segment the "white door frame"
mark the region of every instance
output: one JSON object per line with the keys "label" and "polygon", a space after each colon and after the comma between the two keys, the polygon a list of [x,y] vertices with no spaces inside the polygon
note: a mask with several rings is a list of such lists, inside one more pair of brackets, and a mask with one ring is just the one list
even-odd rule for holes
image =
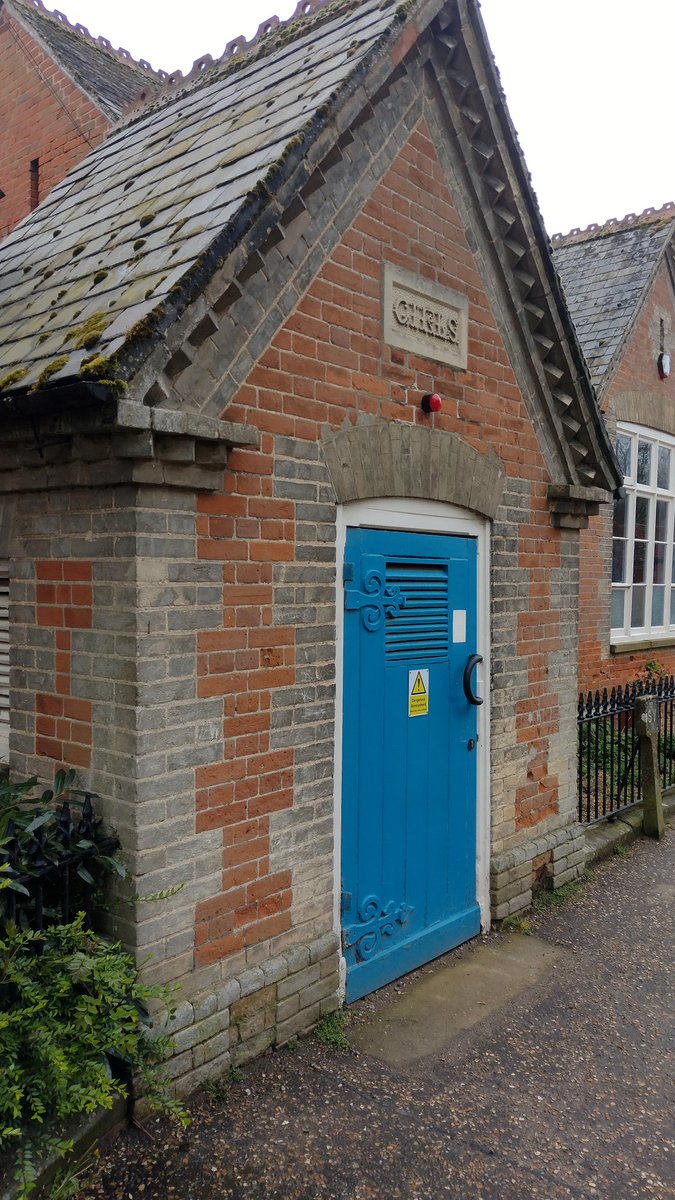
{"label": "white door frame", "polygon": [[481,916],[481,926],[484,931],[490,928],[489,862],[490,854],[490,597],[490,526],[488,520],[452,505],[440,502],[401,498],[349,502],[338,506],[336,524],[336,686],[334,788],[335,865],[334,886],[334,931],[341,933],[340,911],[342,802],[344,627],[343,571],[348,528],[368,527],[406,531],[450,534],[477,538],[478,602],[478,650],[484,660],[476,672],[476,685],[485,702],[478,709],[476,890]]}

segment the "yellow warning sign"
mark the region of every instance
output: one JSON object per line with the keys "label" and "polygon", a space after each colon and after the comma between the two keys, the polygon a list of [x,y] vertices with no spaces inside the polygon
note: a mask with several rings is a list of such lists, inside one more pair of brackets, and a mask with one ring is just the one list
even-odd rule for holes
{"label": "yellow warning sign", "polygon": [[418,669],[409,672],[408,705],[408,712],[410,717],[429,715],[429,669]]}

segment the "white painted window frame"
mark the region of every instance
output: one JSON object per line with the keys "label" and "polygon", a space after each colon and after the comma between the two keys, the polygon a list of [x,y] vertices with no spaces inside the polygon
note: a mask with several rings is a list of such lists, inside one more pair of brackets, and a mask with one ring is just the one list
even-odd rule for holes
{"label": "white painted window frame", "polygon": [[449,504],[411,499],[382,499],[351,502],[338,506],[336,525],[336,698],[334,788],[335,838],[334,930],[340,934],[341,848],[342,802],[344,626],[343,569],[348,528],[364,527],[416,532],[438,533],[477,538],[478,599],[478,644],[475,650],[484,657],[476,673],[476,689],[485,701],[477,710],[478,725],[476,887],[481,916],[481,926],[484,931],[490,928],[490,695],[490,521]]}
{"label": "white painted window frame", "polygon": [[[619,590],[625,592],[623,628],[610,626],[610,645],[620,646],[647,640],[668,643],[675,639],[675,622],[669,621],[671,590],[675,593],[675,581],[671,582],[675,534],[675,437],[647,427],[619,421],[616,428],[616,436],[627,435],[633,440],[631,474],[624,479],[627,500],[626,519],[629,535],[626,542],[625,583],[611,581],[612,594]],[[647,544],[645,616],[650,618],[641,626],[631,626],[633,560],[635,540],[635,502],[639,496],[651,499]],[[652,625],[651,621],[656,511],[656,501],[661,499],[669,502],[665,571],[664,623],[659,626]],[[637,440],[648,442],[653,446],[651,468],[652,482],[648,485],[637,483]],[[671,472],[669,489],[657,488],[656,483],[658,448],[661,444],[671,450]]]}

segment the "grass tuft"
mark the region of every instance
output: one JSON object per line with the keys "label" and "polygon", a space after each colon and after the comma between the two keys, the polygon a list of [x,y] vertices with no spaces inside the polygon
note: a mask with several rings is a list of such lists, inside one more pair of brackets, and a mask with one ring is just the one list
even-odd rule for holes
{"label": "grass tuft", "polygon": [[220,1104],[226,1103],[230,1096],[230,1090],[233,1083],[241,1083],[244,1077],[243,1072],[235,1066],[231,1066],[228,1072],[221,1076],[208,1079],[203,1082],[202,1089],[212,1102]]}
{"label": "grass tuft", "polygon": [[351,1044],[345,1032],[345,1027],[349,1022],[349,1017],[345,1010],[341,1008],[324,1016],[315,1027],[313,1032],[315,1039],[323,1045],[335,1050],[345,1051],[351,1049]]}
{"label": "grass tuft", "polygon": [[578,878],[567,883],[555,890],[542,890],[533,898],[532,911],[537,914],[543,913],[552,908],[564,907],[569,901],[577,896],[591,879],[593,872],[587,868]]}
{"label": "grass tuft", "polygon": [[526,917],[519,914],[513,914],[502,921],[501,926],[501,930],[505,932],[514,932],[526,935],[531,935],[532,929],[530,920]]}

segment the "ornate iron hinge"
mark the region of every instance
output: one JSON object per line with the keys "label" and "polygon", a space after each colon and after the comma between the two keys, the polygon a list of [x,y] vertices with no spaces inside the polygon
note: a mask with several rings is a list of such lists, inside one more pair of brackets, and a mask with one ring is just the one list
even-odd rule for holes
{"label": "ornate iron hinge", "polygon": [[[363,555],[362,560],[362,589],[345,587],[345,606],[347,610],[360,610],[363,625],[369,631],[376,631],[382,627],[386,614],[393,615],[399,612],[405,603],[405,599],[398,585],[386,585],[384,561],[378,556]],[[353,564],[345,564],[345,581],[353,579]],[[351,574],[346,570],[351,566]]]}
{"label": "ornate iron hinge", "polygon": [[343,928],[343,949],[353,948],[358,961],[369,959],[382,949],[383,939],[400,934],[412,915],[414,908],[404,902],[389,901],[385,907],[376,895],[369,895],[360,903],[358,911],[359,923]]}

